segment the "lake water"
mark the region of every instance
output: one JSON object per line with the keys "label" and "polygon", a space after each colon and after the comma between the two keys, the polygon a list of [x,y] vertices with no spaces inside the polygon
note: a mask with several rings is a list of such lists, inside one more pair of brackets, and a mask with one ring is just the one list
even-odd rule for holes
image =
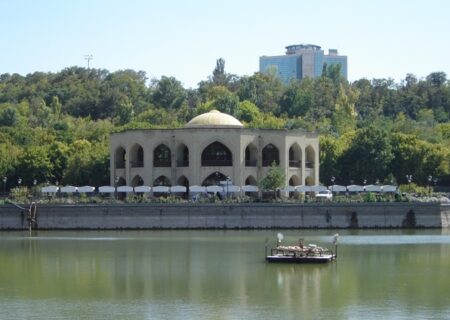
{"label": "lake water", "polygon": [[[267,237],[273,245],[277,230],[257,231],[139,231],[39,232],[30,237],[27,232],[0,232],[0,319],[292,319],[450,319],[450,234],[448,230],[341,231],[338,253],[338,261],[324,265],[267,264],[264,260],[264,243]],[[332,230],[284,230],[285,241],[294,243],[302,236],[306,242],[331,247]]]}

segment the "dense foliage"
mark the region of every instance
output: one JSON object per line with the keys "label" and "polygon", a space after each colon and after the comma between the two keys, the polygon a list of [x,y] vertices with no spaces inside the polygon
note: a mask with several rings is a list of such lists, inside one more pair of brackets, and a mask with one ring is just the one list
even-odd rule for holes
{"label": "dense foliage", "polygon": [[404,183],[406,174],[412,174],[414,182],[425,185],[429,176],[438,177],[440,184],[450,184],[450,85],[445,73],[435,72],[420,80],[410,73],[399,84],[390,79],[362,79],[351,83],[339,77],[339,71],[325,69],[322,77],[283,84],[271,73],[239,77],[225,72],[225,60],[219,59],[210,79],[200,82],[197,89],[185,89],[180,81],[172,77],[163,77],[149,81],[144,72],[129,70],[110,72],[106,70],[71,67],[56,73],[37,72],[23,76],[16,74],[0,74],[0,177],[7,176],[7,188],[17,185],[20,176],[23,185],[31,185],[35,178],[39,183],[46,181],[77,185],[100,185],[109,183],[109,158],[108,141],[110,132],[130,128],[180,127],[196,115],[212,109],[216,109],[231,114],[251,128],[280,128],[314,130],[321,134],[321,182],[328,183],[331,176],[336,176],[336,183],[360,183],[364,180],[372,184],[375,180]]}

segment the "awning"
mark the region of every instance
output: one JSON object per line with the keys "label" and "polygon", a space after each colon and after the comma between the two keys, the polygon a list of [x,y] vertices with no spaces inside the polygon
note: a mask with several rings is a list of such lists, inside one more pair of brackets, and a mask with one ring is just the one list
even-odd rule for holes
{"label": "awning", "polygon": [[150,193],[151,189],[151,187],[149,186],[138,186],[134,187],[134,192],[139,193]]}

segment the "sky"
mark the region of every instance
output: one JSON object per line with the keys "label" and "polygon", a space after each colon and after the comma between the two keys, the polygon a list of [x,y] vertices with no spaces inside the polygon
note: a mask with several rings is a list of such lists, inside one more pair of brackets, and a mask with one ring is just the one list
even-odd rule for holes
{"label": "sky", "polygon": [[86,55],[92,55],[90,67],[114,71],[126,69],[145,71],[149,79],[172,76],[181,81],[185,88],[196,88],[198,83],[211,75],[218,58],[224,58],[226,72],[241,76],[254,74],[259,69],[259,57],[263,55],[283,55],[287,45],[306,43],[320,45],[327,53],[329,48],[338,49],[340,55],[348,55],[348,79],[353,81],[363,78],[392,78],[400,82],[409,72],[422,79],[432,72],[443,71],[450,77],[450,0],[338,0],[298,0],[292,1],[244,0],[212,1],[138,0],[0,0],[0,73],[17,73],[24,75],[37,71],[53,73],[72,66],[87,67]]}

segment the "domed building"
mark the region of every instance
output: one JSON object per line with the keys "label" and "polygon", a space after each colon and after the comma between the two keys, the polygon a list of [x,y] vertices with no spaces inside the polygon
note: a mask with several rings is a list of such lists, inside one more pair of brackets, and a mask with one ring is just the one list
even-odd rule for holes
{"label": "domed building", "polygon": [[264,177],[273,162],[280,166],[285,174],[287,186],[312,185],[318,184],[319,172],[319,140],[317,134],[294,130],[250,129],[244,127],[240,121],[230,115],[214,110],[195,117],[182,128],[170,129],[139,129],[110,134],[110,159],[111,185],[126,185],[135,187],[140,185],[153,186],[163,185],[168,186],[180,185],[188,187],[195,185],[214,185],[229,178],[233,184],[238,186],[249,185],[258,185],[260,180]]}

